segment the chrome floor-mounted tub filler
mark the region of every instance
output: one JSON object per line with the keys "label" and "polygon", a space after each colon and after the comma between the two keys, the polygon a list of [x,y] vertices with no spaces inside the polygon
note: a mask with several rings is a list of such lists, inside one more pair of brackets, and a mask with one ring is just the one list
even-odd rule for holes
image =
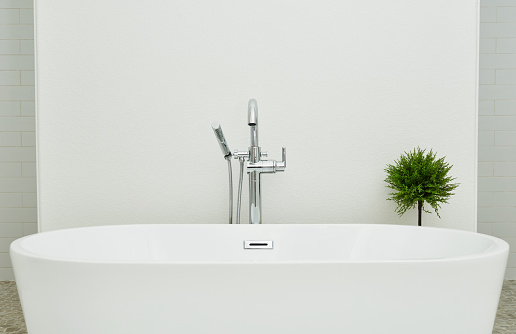
{"label": "chrome floor-mounted tub filler", "polygon": [[248,101],[248,124],[250,128],[250,145],[248,151],[237,151],[231,153],[220,126],[217,122],[211,124],[218,141],[225,159],[228,161],[229,177],[230,215],[229,222],[232,223],[232,204],[233,200],[232,191],[232,180],[231,165],[230,161],[231,157],[239,159],[241,168],[239,186],[237,217],[236,223],[240,224],[240,210],[241,190],[244,160],[247,160],[247,173],[249,176],[249,224],[262,224],[261,181],[261,173],[273,173],[285,171],[286,165],[286,147],[282,148],[282,161],[263,159],[268,156],[266,152],[262,152],[258,139],[258,106],[255,98]]}

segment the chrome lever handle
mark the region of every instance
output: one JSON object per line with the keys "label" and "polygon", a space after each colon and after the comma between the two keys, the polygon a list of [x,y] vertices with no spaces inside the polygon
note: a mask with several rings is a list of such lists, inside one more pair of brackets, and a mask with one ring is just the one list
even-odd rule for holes
{"label": "chrome lever handle", "polygon": [[282,147],[282,161],[280,161],[276,162],[276,166],[275,171],[284,171],[286,167],[286,147]]}

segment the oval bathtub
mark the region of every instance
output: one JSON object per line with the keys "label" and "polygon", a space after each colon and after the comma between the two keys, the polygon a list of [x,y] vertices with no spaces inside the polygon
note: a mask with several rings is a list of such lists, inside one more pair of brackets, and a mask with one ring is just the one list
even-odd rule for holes
{"label": "oval bathtub", "polygon": [[92,227],[53,231],[21,238],[11,243],[11,258],[29,334],[244,334],[343,334],[416,334],[490,334],[493,327],[509,249],[505,241],[482,234],[446,229],[390,225],[320,224],[306,225],[263,225],[173,224],[169,225],[127,225]]}

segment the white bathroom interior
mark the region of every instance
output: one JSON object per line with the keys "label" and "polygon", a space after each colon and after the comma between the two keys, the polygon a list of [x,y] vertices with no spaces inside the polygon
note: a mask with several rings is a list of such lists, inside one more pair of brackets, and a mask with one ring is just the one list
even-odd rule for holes
{"label": "white bathroom interior", "polygon": [[[453,175],[461,184],[447,206],[442,206],[442,220],[433,215],[425,216],[426,225],[476,231],[477,101],[477,3],[464,0],[449,6],[457,8],[445,14],[437,3],[371,2],[344,4],[334,1],[297,4],[288,1],[270,2],[159,2],[152,6],[136,2],[121,6],[118,1],[101,2],[104,10],[99,12],[90,0],[63,7],[60,1],[48,1],[36,7],[37,40],[38,214],[39,231],[92,225],[150,223],[225,223],[227,214],[227,170],[211,128],[212,121],[220,122],[231,150],[245,150],[249,147],[248,99],[255,98],[259,106],[259,142],[272,159],[280,160],[282,147],[288,148],[288,172],[263,176],[263,223],[412,223],[415,212],[399,219],[393,211],[396,205],[386,200],[389,189],[385,187],[385,165],[417,146],[434,150],[453,164]],[[58,17],[68,17],[67,29],[63,29]]]}
{"label": "white bathroom interior", "polygon": [[[450,173],[460,185],[438,215],[423,213],[423,226],[456,231],[476,232],[500,238],[512,246],[504,280],[516,280],[516,182],[516,23],[516,0],[473,0],[412,2],[371,0],[363,2],[319,1],[158,1],[151,4],[132,0],[46,1],[0,0],[0,281],[14,281],[8,246],[16,239],[30,234],[93,226],[148,224],[228,224],[228,168],[212,131],[213,121],[220,124],[231,151],[249,150],[248,101],[256,98],[259,110],[259,143],[270,159],[282,161],[282,146],[287,148],[288,165],[283,173],[262,175],[262,224],[359,224],[414,225],[417,221],[417,209],[398,217],[395,202],[387,200],[390,190],[385,186],[385,168],[406,151],[419,147],[436,152],[453,166]],[[248,224],[248,182],[244,172],[241,224]],[[235,206],[239,173],[237,160],[233,162]]]}

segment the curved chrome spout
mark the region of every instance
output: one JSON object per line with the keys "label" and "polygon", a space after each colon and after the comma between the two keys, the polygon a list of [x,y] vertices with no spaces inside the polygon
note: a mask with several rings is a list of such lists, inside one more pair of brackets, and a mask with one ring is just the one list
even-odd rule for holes
{"label": "curved chrome spout", "polygon": [[[251,140],[250,141],[251,147],[258,147],[258,110],[257,101],[254,99],[250,99],[248,103],[248,124],[250,127],[250,136]],[[260,157],[258,156],[256,161],[250,160],[254,162],[255,162],[259,161]]]}
{"label": "curved chrome spout", "polygon": [[258,110],[257,101],[254,99],[250,99],[248,103],[248,125],[258,125]]}

